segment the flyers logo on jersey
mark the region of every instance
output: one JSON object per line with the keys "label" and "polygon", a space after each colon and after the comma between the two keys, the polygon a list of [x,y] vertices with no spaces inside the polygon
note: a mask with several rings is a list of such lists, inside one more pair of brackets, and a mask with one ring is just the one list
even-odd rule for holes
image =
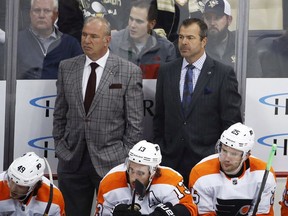
{"label": "flyers logo on jersey", "polygon": [[217,211],[216,209],[217,216],[233,216],[231,215],[240,216],[244,216],[248,215],[248,213],[251,207],[252,201],[252,199],[235,199],[223,200],[218,198],[217,201],[217,205],[216,203]]}
{"label": "flyers logo on jersey", "polygon": [[245,205],[247,206],[243,206],[239,211],[240,215],[247,215],[249,211],[251,206],[249,205]]}

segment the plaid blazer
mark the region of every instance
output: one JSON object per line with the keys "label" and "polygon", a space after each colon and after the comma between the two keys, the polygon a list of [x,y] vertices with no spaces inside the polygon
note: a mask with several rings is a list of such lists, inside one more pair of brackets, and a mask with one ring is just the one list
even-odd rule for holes
{"label": "plaid blazer", "polygon": [[132,146],[142,139],[143,133],[143,105],[142,74],[141,69],[137,66],[115,55],[110,52],[100,82],[89,110],[86,116],[83,102],[82,89],[82,80],[85,61],[85,54],[60,62],[58,78],[56,83],[57,91],[57,95],[55,103],[53,126],[53,135],[55,143],[56,154],[61,162],[61,167],[58,166],[58,171],[73,172],[79,167],[86,144],[93,164],[98,174],[103,177],[110,169],[119,164],[124,162],[128,152]]}

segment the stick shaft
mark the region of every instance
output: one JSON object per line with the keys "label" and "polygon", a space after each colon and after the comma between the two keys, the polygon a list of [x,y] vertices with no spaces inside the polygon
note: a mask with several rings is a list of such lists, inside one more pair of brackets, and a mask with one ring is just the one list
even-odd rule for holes
{"label": "stick shaft", "polygon": [[272,162],[273,159],[277,148],[277,145],[275,144],[273,144],[270,152],[266,167],[262,180],[262,181],[257,198],[256,203],[255,203],[252,216],[256,216],[256,215],[260,201],[261,201],[261,196],[267,181],[268,176],[271,168]]}
{"label": "stick shaft", "polygon": [[134,211],[135,200],[136,194],[136,189],[134,189],[132,200],[131,206],[131,210]]}

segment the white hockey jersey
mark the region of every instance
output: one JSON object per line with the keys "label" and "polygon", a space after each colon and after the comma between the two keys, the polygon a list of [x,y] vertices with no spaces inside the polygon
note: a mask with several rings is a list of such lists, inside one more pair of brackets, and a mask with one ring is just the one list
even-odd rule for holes
{"label": "white hockey jersey", "polygon": [[287,177],[285,189],[284,189],[282,201],[280,202],[281,208],[281,216],[288,216],[288,177]]}
{"label": "white hockey jersey", "polygon": [[[183,183],[183,179],[181,175],[175,171],[167,167],[159,166],[161,170],[161,176],[156,178],[155,176],[153,179],[150,188],[146,195],[142,198],[137,194],[135,200],[135,204],[141,207],[140,211],[142,215],[147,215],[154,211],[154,210],[158,204],[170,202],[173,206],[177,204],[183,204],[190,212],[192,216],[197,215],[197,209],[195,204],[193,203],[191,194],[187,187]],[[102,180],[100,184],[97,198],[98,202],[95,214],[95,216],[111,216],[115,206],[119,204],[132,204],[132,191],[129,184],[127,183],[126,170],[127,169],[125,165],[121,164],[110,171]]]}
{"label": "white hockey jersey", "polygon": [[[221,171],[220,168],[219,155],[215,154],[204,159],[197,164],[191,171],[189,179],[189,189],[190,189],[195,203],[197,204],[199,215],[204,216],[210,216],[214,215],[223,216],[235,216],[252,215],[254,207],[263,177],[266,166],[264,162],[257,158],[251,156],[243,163],[244,167],[244,170],[240,177],[230,178]],[[271,216],[274,215],[273,209],[274,199],[274,195],[276,187],[276,180],[274,171],[271,169],[268,175],[267,181],[262,194],[260,203],[258,207],[257,216],[267,215]]]}
{"label": "white hockey jersey", "polygon": [[[50,181],[46,177],[42,176],[42,184],[36,196],[32,196],[28,202],[25,205],[17,200],[11,199],[10,196],[10,192],[9,187],[6,180],[7,176],[6,172],[0,173],[0,216],[28,216],[43,215],[46,208],[49,197],[50,189]],[[53,189],[53,198],[51,206],[49,212],[48,216],[65,216],[64,204],[64,200],[62,194],[56,186]]]}

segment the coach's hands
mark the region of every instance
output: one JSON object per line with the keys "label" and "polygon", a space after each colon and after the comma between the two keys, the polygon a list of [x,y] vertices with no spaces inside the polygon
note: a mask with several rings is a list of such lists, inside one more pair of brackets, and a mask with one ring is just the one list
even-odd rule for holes
{"label": "coach's hands", "polygon": [[162,204],[162,203],[158,205],[157,206],[154,211],[154,212],[148,215],[151,216],[175,216],[175,214],[172,209],[173,208],[171,203]]}
{"label": "coach's hands", "polygon": [[134,210],[131,210],[131,205],[124,204],[120,204],[115,207],[113,212],[113,216],[141,216],[141,212],[140,214],[139,210],[135,210],[135,207]]}

